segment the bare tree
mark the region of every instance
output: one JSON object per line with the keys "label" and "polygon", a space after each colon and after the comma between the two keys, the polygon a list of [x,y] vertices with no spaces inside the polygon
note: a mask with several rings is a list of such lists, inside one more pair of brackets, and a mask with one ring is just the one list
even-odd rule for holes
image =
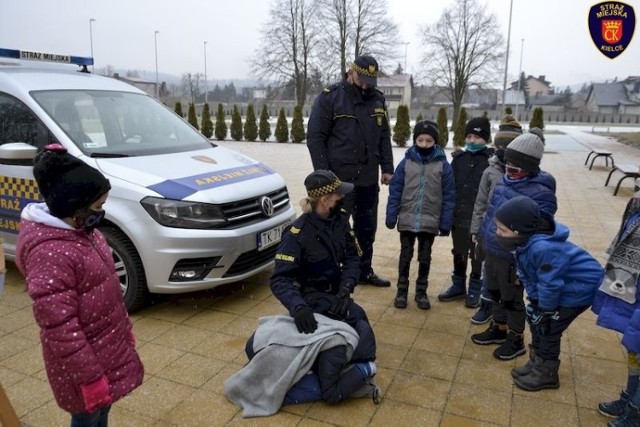
{"label": "bare tree", "polygon": [[319,16],[325,30],[321,39],[322,48],[319,54],[322,58],[323,68],[327,73],[330,81],[336,73],[331,71],[336,69],[337,65],[336,61],[339,61],[339,68],[337,72],[339,76],[343,76],[347,68],[347,56],[351,37],[349,31],[352,27],[349,10],[350,0],[325,0],[320,3]]}
{"label": "bare tree", "polygon": [[204,80],[203,73],[184,73],[182,76],[182,90],[184,95],[189,97],[194,105],[196,98],[200,93],[200,85]]}
{"label": "bare tree", "polygon": [[396,24],[388,17],[388,8],[386,0],[352,0],[353,26],[353,48],[354,58],[362,54],[368,54],[374,56],[379,63],[389,66],[397,59],[397,48],[399,45],[399,41],[397,37],[398,31]]}
{"label": "bare tree", "polygon": [[302,107],[306,99],[311,69],[312,54],[316,46],[316,35],[315,24],[317,20],[316,11],[316,3],[312,0],[275,0],[271,7],[269,20],[262,30],[262,37],[261,44],[251,61],[257,70],[257,77],[268,79],[275,78],[281,86],[293,80],[296,91],[295,96],[298,105]]}
{"label": "bare tree", "polygon": [[490,14],[475,0],[459,0],[446,10],[435,24],[425,27],[422,32],[422,41],[425,48],[422,63],[425,77],[433,84],[444,87],[453,105],[453,123],[455,123],[466,90],[471,87],[483,87],[498,80],[502,70],[501,63],[504,57],[504,40],[498,29],[497,19],[494,14]]}

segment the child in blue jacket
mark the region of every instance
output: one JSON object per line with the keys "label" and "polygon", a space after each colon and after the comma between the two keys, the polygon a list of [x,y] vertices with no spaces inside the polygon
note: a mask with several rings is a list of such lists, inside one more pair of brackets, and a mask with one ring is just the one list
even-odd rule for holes
{"label": "child in blue jacket", "polygon": [[436,235],[447,236],[451,231],[455,201],[455,185],[452,169],[443,150],[437,143],[439,136],[438,126],[434,121],[425,120],[416,123],[413,133],[413,146],[408,149],[396,169],[390,184],[385,224],[392,230],[396,225],[400,234],[401,250],[399,261],[398,288],[394,303],[395,308],[407,308],[410,265],[413,256],[415,240],[418,239],[418,260],[419,264],[415,298],[418,307],[425,310],[430,308],[430,303],[426,293],[431,261],[431,250]]}
{"label": "child in blue jacket", "polygon": [[569,228],[554,221],[553,217],[540,209],[535,201],[526,196],[518,196],[506,202],[497,209],[495,215],[497,241],[504,249],[514,253],[518,278],[526,290],[530,302],[525,309],[531,332],[530,358],[526,365],[512,370],[515,386],[528,391],[559,388],[558,367],[562,334],[579,315],[590,307],[597,289],[605,273],[599,262],[583,249],[568,241]]}
{"label": "child in blue jacket", "polygon": [[[628,377],[626,389],[622,391],[620,398],[616,400],[600,403],[598,407],[600,413],[606,416],[617,418],[608,424],[610,427],[640,426],[640,301],[637,297],[640,273],[640,191],[636,193],[626,206],[621,226],[607,252],[609,256],[605,269],[605,277],[596,294],[592,309],[598,316],[596,324],[622,333],[622,343],[628,353]],[[636,186],[640,184],[637,179]]]}

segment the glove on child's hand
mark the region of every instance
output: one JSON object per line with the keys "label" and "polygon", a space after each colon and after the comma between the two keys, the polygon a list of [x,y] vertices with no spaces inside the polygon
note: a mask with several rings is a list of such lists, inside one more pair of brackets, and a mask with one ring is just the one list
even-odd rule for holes
{"label": "glove on child's hand", "polygon": [[396,225],[396,222],[394,221],[388,220],[385,222],[385,226],[389,229],[394,229]]}
{"label": "glove on child's hand", "polygon": [[548,335],[550,331],[551,323],[552,319],[557,318],[557,311],[543,311],[534,306],[530,304],[526,308],[527,321],[528,321],[532,331],[540,335]]}
{"label": "glove on child's hand", "polygon": [[439,235],[442,236],[449,236],[450,234],[450,230],[448,230],[440,229],[439,231]]}
{"label": "glove on child's hand", "polygon": [[110,395],[109,386],[107,378],[103,374],[98,380],[88,384],[80,386],[85,406],[86,411],[90,413],[95,411],[102,406],[107,406],[111,404],[113,400]]}

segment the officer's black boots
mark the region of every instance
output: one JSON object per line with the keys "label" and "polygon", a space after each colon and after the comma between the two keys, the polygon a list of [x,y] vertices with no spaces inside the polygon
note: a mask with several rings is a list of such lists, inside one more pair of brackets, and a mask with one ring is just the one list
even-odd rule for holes
{"label": "officer's black boots", "polygon": [[360,278],[359,284],[376,286],[377,287],[391,287],[391,282],[387,279],[380,276],[371,271],[368,275]]}

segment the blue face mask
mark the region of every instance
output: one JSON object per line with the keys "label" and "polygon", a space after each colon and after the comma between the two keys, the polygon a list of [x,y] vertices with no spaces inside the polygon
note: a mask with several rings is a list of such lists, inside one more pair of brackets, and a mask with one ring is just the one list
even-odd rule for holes
{"label": "blue face mask", "polygon": [[486,143],[480,144],[474,144],[467,142],[465,142],[465,149],[466,151],[475,152],[479,151],[485,148],[486,148]]}

